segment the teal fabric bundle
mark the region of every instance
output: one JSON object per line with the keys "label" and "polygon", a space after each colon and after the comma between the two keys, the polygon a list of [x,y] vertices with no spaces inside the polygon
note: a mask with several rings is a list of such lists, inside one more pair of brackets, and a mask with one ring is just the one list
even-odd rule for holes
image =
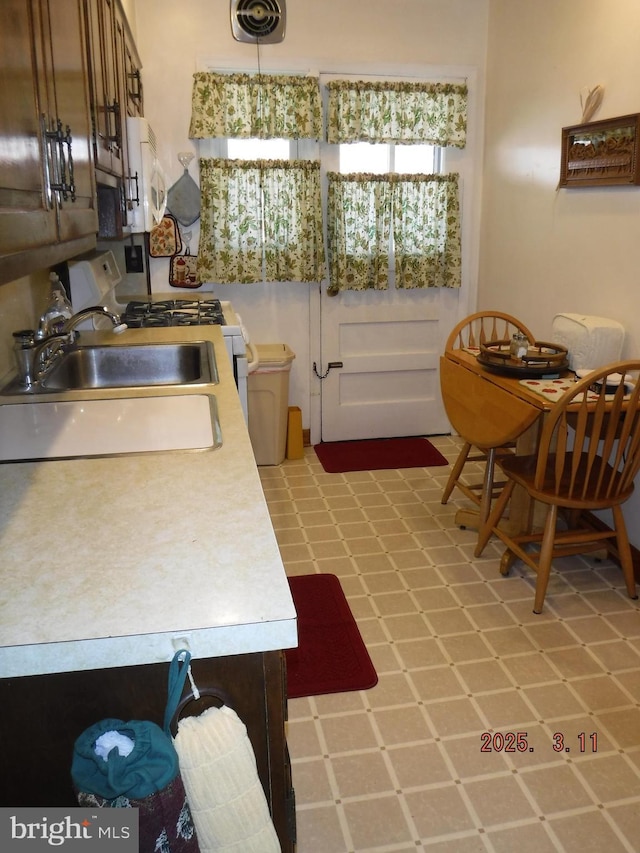
{"label": "teal fabric bundle", "polygon": [[86,729],[76,740],[73,753],[71,774],[79,805],[85,807],[122,807],[139,809],[139,853],[199,853],[198,840],[179,769],[178,756],[171,740],[157,724],[144,721],[129,721],[107,718]]}
{"label": "teal fabric bundle", "polygon": [[[77,789],[92,792],[107,799],[113,799],[120,796],[139,799],[164,789],[179,773],[178,756],[172,743],[159,726],[151,722],[139,721],[124,722],[117,719],[104,719],[84,731],[76,741],[72,765],[72,777]],[[117,748],[110,749],[106,761],[96,753],[95,746],[100,737],[112,730],[131,739],[134,743],[133,749],[128,756],[121,755]]]}

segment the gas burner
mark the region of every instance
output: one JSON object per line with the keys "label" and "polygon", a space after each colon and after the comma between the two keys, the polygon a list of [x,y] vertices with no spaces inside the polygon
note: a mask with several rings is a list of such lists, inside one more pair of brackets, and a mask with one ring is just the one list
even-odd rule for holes
{"label": "gas burner", "polygon": [[159,313],[155,312],[151,312],[144,316],[142,324],[146,327],[167,327],[172,325],[170,314]]}
{"label": "gas burner", "polygon": [[148,313],[151,308],[151,302],[131,301],[127,305],[124,313],[130,316],[133,314],[143,315],[144,313]]}
{"label": "gas burner", "polygon": [[155,302],[133,301],[128,303],[122,315],[122,321],[132,328],[138,328],[156,326],[213,325],[226,325],[220,301],[216,299],[199,300],[181,299],[161,300]]}

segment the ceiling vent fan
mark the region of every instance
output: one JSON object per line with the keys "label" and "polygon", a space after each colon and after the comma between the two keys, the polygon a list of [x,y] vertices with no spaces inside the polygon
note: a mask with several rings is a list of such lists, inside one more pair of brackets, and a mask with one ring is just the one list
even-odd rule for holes
{"label": "ceiling vent fan", "polygon": [[248,43],[272,44],[283,41],[285,33],[286,13],[285,0],[231,0],[231,25],[233,37],[238,41]]}

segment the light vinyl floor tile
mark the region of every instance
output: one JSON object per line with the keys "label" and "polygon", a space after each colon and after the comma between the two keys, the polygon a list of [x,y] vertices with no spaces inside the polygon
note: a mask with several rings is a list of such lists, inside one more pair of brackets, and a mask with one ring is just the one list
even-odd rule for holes
{"label": "light vinyl floor tile", "polygon": [[[258,469],[287,574],[334,573],[340,580],[380,678],[373,690],[290,700],[287,737],[297,801],[297,853],[531,853],[601,851],[635,853],[640,849],[640,608],[628,598],[618,566],[577,556],[557,562],[542,615],[532,614],[533,579],[528,568],[517,562],[506,579],[498,573],[502,544],[493,539],[480,559],[473,558],[475,531],[456,528],[455,511],[468,503],[456,490],[445,507],[439,502],[449,467],[326,474],[311,447],[305,448],[304,459]],[[451,463],[458,455],[459,439],[446,436],[431,439]]]}

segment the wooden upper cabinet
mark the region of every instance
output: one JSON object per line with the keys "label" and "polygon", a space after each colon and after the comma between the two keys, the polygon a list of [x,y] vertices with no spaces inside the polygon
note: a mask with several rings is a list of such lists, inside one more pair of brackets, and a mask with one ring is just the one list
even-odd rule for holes
{"label": "wooden upper cabinet", "polygon": [[88,37],[88,54],[94,153],[96,167],[112,174],[120,176],[124,175],[123,151],[123,121],[116,62],[114,23],[114,0],[85,0]]}
{"label": "wooden upper cabinet", "polygon": [[95,180],[91,147],[91,126],[89,105],[88,78],[86,64],[84,23],[80,0],[41,0],[43,8],[50,12],[46,47],[48,64],[53,73],[47,75],[48,93],[48,132],[63,133],[63,142],[50,137],[50,143],[58,147],[62,173],[61,181],[66,182],[68,187],[58,192],[59,240],[64,241],[72,240],[86,233],[96,233],[97,216],[95,209]]}
{"label": "wooden upper cabinet", "polygon": [[139,58],[119,0],[2,0],[2,22],[0,28],[0,284],[66,259],[95,246],[98,224],[105,216],[97,194],[108,202],[107,220],[112,210],[120,228],[127,222],[127,167],[126,116],[143,114]]}
{"label": "wooden upper cabinet", "polygon": [[123,113],[127,116],[142,117],[144,113],[142,80],[141,73],[141,62],[124,12],[123,12],[117,4],[115,20],[116,56],[119,67],[119,76],[122,87]]}
{"label": "wooden upper cabinet", "polygon": [[127,86],[127,115],[133,117],[143,117],[144,113],[144,103],[143,88],[141,72],[141,64],[137,53],[131,39],[125,37],[124,46],[124,58]]}
{"label": "wooden upper cabinet", "polygon": [[142,89],[140,73],[141,64],[124,14],[117,0],[84,0],[88,35],[88,54],[91,100],[94,134],[94,155],[97,168],[117,177],[125,177],[127,173],[126,115],[142,115]]}
{"label": "wooden upper cabinet", "polygon": [[23,0],[8,0],[3,5],[3,23],[0,29],[0,60],[2,71],[2,83],[0,93],[0,253],[5,254],[29,248],[40,241],[53,243],[57,238],[57,224],[45,187],[43,127],[40,105],[39,77],[42,72],[42,24],[39,11]]}
{"label": "wooden upper cabinet", "polygon": [[131,189],[129,175],[126,116],[143,114],[141,64],[126,17],[119,0],[83,0],[88,38],[87,49],[93,134],[93,154],[97,171],[98,206],[100,215],[100,236],[107,238],[121,237],[129,219]]}
{"label": "wooden upper cabinet", "polygon": [[91,130],[86,67],[84,19],[81,0],[3,0],[0,41],[0,284],[47,264],[31,250],[70,242],[80,251],[95,241],[97,221],[95,187],[91,149]]}

